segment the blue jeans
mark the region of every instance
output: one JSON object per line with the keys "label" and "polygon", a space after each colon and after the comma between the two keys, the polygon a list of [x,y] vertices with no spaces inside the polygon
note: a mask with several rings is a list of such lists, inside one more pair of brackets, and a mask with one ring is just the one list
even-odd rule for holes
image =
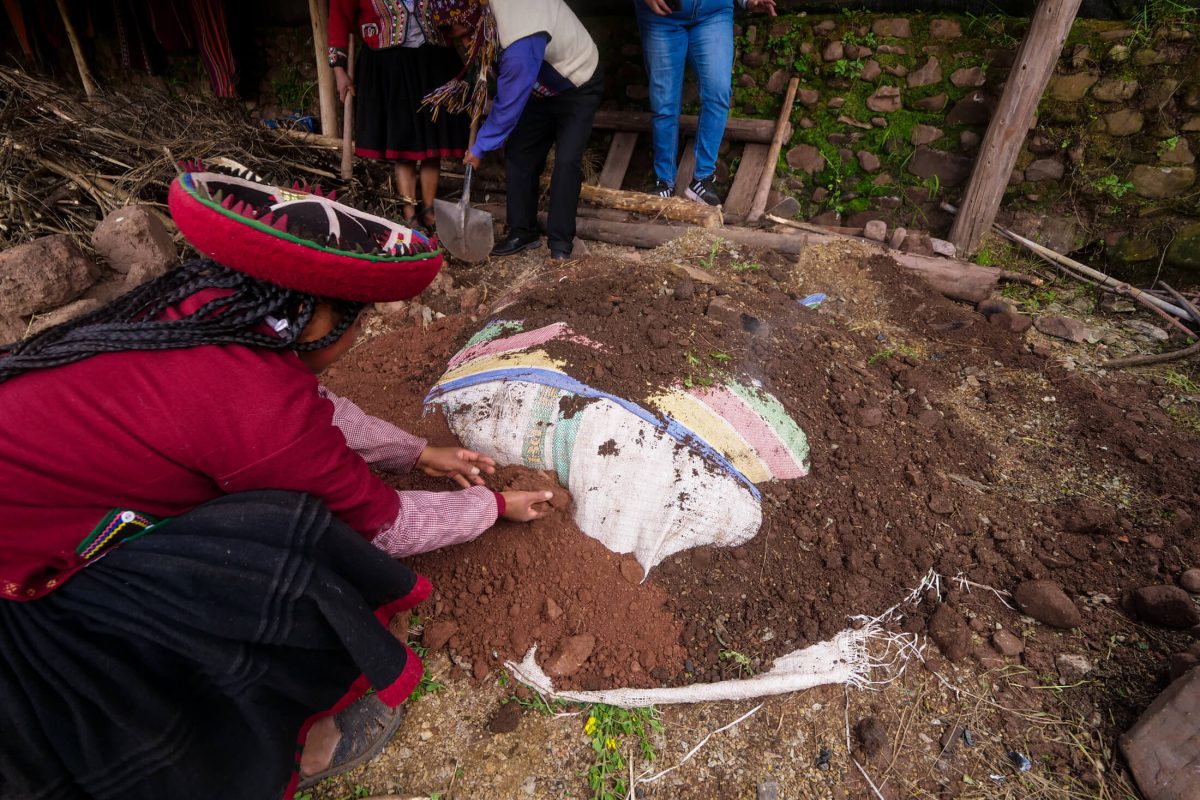
{"label": "blue jeans", "polygon": [[658,180],[674,185],[678,144],[678,122],[685,65],[690,65],[698,80],[700,109],[695,145],[696,162],[693,178],[700,179],[714,175],[719,145],[723,136],[730,105],[732,71],[734,52],[733,29],[733,0],[682,0],[682,9],[667,16],[659,16],[649,9],[642,0],[633,0],[641,33],[644,58],[649,81],[649,98],[653,116],[654,165]]}

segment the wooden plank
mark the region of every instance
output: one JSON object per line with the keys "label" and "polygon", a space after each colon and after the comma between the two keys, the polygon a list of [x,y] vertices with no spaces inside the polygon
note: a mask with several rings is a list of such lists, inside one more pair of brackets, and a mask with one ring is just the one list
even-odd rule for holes
{"label": "wooden plank", "polygon": [[727,215],[743,216],[748,213],[761,176],[766,166],[769,145],[748,142],[744,147],[733,183],[724,205]]}
{"label": "wooden plank", "polygon": [[[593,125],[593,129],[649,133],[652,129],[652,114],[648,112],[636,112],[609,110],[601,110],[596,113]],[[724,137],[734,141],[753,142],[767,144],[771,142],[775,131],[776,123],[772,120],[729,118],[726,124]],[[698,117],[691,115],[681,115],[679,119],[679,130],[685,136],[694,136],[697,129]],[[790,137],[791,127],[789,123],[785,139]]]}
{"label": "wooden plank", "polygon": [[677,197],[684,197],[687,183],[691,180],[695,165],[695,158],[694,139],[688,138],[685,145],[682,158],[680,160],[675,177],[675,191]]}
{"label": "wooden plank", "polygon": [[1039,102],[1047,86],[1082,0],[1040,0],[1009,74],[1002,96],[986,132],[970,179],[949,236],[959,254],[967,255],[975,252],[984,233],[990,229]]}
{"label": "wooden plank", "polygon": [[639,136],[638,132],[618,131],[614,134],[598,183],[600,187],[612,189],[621,189],[631,158],[636,147]]}
{"label": "wooden plank", "polygon": [[766,159],[766,165],[761,177],[747,218],[747,222],[756,222],[764,213],[779,156],[798,88],[799,78],[794,75],[790,80],[786,95],[778,117],[776,128]]}

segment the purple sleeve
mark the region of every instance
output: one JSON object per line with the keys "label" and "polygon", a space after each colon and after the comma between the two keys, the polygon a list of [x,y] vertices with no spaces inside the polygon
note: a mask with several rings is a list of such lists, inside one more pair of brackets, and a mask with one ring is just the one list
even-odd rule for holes
{"label": "purple sleeve", "polygon": [[394,473],[407,473],[414,468],[420,455],[427,443],[425,439],[409,434],[391,423],[368,414],[349,399],[338,396],[323,386],[318,389],[320,395],[332,403],[334,407],[333,423],[341,430],[349,447],[355,451],[370,465]]}
{"label": "purple sleeve", "polygon": [[544,59],[546,46],[549,40],[549,34],[539,33],[518,39],[500,53],[496,95],[491,110],[480,129],[475,143],[471,148],[474,155],[481,158],[485,154],[499,148],[512,132],[531,94]]}
{"label": "purple sleeve", "polygon": [[502,497],[481,485],[462,490],[442,492],[414,491],[397,491],[400,502],[398,515],[393,523],[379,532],[372,541],[377,548],[397,558],[410,556],[473,540],[495,523],[501,510]]}

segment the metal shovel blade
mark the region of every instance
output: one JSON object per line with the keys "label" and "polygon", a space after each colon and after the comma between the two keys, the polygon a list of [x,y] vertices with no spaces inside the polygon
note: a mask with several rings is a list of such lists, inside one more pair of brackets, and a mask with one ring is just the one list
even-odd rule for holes
{"label": "metal shovel blade", "polygon": [[476,263],[488,257],[494,245],[493,217],[489,213],[471,207],[469,203],[471,182],[473,170],[469,164],[466,168],[462,198],[456,203],[435,199],[434,206],[439,240],[448,252],[456,258],[467,263]]}

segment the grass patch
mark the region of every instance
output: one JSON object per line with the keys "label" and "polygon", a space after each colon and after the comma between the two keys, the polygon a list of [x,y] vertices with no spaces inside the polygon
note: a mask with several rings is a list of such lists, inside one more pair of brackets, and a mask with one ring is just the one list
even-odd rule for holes
{"label": "grass patch", "polygon": [[629,766],[624,753],[627,747],[630,755],[638,754],[644,762],[655,762],[656,754],[650,741],[650,732],[661,732],[663,728],[654,707],[626,709],[600,704],[589,707],[589,714],[584,726],[584,733],[590,739],[595,761],[586,774],[589,789],[594,800],[624,800],[630,792],[628,782]]}

